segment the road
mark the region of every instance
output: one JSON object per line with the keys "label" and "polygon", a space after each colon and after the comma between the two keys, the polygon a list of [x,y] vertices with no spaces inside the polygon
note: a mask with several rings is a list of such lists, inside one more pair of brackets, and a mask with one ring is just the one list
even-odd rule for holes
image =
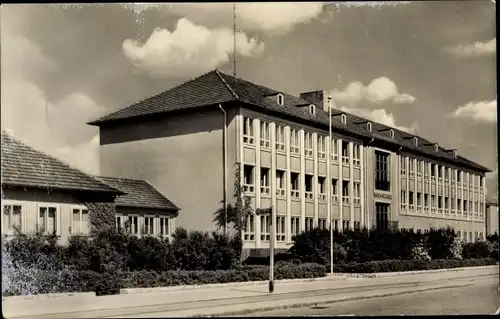
{"label": "road", "polygon": [[[497,309],[498,266],[431,273],[420,273],[408,275],[367,278],[324,278],[318,281],[277,283],[273,294],[269,294],[266,282],[259,284],[244,284],[228,286],[201,287],[197,289],[186,288],[178,290],[135,293],[96,297],[86,296],[39,298],[11,297],[3,298],[2,311],[6,318],[30,319],[83,318],[130,318],[212,316],[221,316],[251,314],[257,316],[327,315],[412,314],[493,314]],[[322,306],[330,305],[323,309],[304,307],[313,304]],[[265,309],[285,309],[289,310],[261,312]],[[303,308],[290,309],[292,305],[300,308],[301,304]]]}
{"label": "road", "polygon": [[489,278],[477,280],[469,286],[453,288],[446,288],[442,289],[395,296],[344,302],[314,306],[314,307],[293,308],[278,310],[260,312],[256,312],[245,316],[249,317],[286,316],[330,316],[347,315],[362,316],[375,315],[379,316],[406,315],[474,315],[493,314],[499,308],[498,282]]}

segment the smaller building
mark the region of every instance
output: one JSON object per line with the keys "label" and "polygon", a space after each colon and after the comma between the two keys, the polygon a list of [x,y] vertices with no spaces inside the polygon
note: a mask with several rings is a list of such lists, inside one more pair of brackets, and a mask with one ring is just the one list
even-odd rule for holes
{"label": "smaller building", "polygon": [[16,227],[23,233],[34,232],[38,227],[48,234],[55,232],[60,243],[64,243],[73,235],[85,236],[90,234],[91,226],[91,214],[112,213],[120,225],[125,217],[131,222],[131,232],[137,234],[151,234],[169,236],[174,226],[174,220],[179,210],[176,206],[146,181],[111,178],[99,178],[85,173],[55,158],[28,146],[2,130],[1,145],[2,235],[13,236]]}
{"label": "smaller building", "polygon": [[486,220],[485,218],[486,235],[494,234],[499,232],[499,216],[498,201],[491,198],[488,198],[486,202]]}
{"label": "smaller building", "polygon": [[166,237],[170,237],[175,228],[175,219],[180,209],[167,198],[158,191],[147,181],[123,178],[105,177],[97,177],[102,181],[109,185],[126,193],[115,200],[116,212],[116,223],[117,227],[124,227],[128,229],[130,233],[137,235],[150,235]]}

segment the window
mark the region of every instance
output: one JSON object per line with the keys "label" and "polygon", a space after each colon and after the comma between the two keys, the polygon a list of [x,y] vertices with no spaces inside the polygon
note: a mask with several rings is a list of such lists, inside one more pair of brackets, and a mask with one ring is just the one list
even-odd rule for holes
{"label": "window", "polygon": [[420,180],[422,179],[422,169],[423,161],[417,160],[417,165],[416,169],[417,173],[417,179]]}
{"label": "window", "polygon": [[332,161],[334,162],[338,162],[338,140],[334,138],[332,138],[331,145],[331,150],[330,150],[332,157]]}
{"label": "window", "polygon": [[458,205],[457,203],[458,207],[456,208],[458,209],[458,213],[461,213],[463,210],[463,204],[461,199],[458,199],[457,201]]}
{"label": "window", "polygon": [[414,145],[417,146],[418,146],[418,138],[416,137],[412,138],[414,139]]}
{"label": "window", "polygon": [[85,208],[73,208],[72,217],[72,219],[71,234],[76,235],[88,235],[90,232],[90,228],[88,210]]}
{"label": "window", "polygon": [[409,209],[410,211],[414,211],[415,207],[414,202],[414,192],[410,191],[409,192]]}
{"label": "window", "polygon": [[44,206],[40,206],[39,208],[38,227],[39,227],[44,230],[42,231],[47,234],[58,233],[58,212],[56,207]]}
{"label": "window", "polygon": [[248,118],[244,118],[243,135],[243,142],[247,144],[253,145],[254,143],[254,134],[253,119]]}
{"label": "window", "polygon": [[[449,169],[450,173],[451,180],[454,182],[456,180],[455,176],[456,170],[452,169]],[[452,188],[454,185],[454,183],[452,183]]]}
{"label": "window", "polygon": [[417,211],[420,212],[422,211],[422,198],[421,193],[417,192]]}
{"label": "window", "polygon": [[406,175],[406,157],[402,156],[401,155],[400,159],[401,175]]}
{"label": "window", "polygon": [[349,162],[349,142],[343,141],[339,141],[341,142],[342,152],[342,161],[344,164],[348,164]]}
{"label": "window", "polygon": [[431,212],[436,212],[436,199],[435,195],[431,195]]}
{"label": "window", "polygon": [[299,174],[297,173],[292,172],[291,175],[291,197],[294,198],[299,198],[300,196],[299,182],[300,182]]}
{"label": "window", "polygon": [[354,204],[360,205],[361,203],[361,183],[359,182],[354,182],[353,185]]}
{"label": "window", "polygon": [[143,234],[146,235],[154,235],[154,217],[145,216],[144,219]]}
{"label": "window", "polygon": [[254,188],[254,167],[249,165],[244,165],[244,174],[243,189],[245,192],[249,192],[252,193],[255,191]]}
{"label": "window", "polygon": [[115,224],[117,229],[121,229],[123,226],[122,216],[115,216]]}
{"label": "window", "polygon": [[285,152],[285,130],[284,126],[278,125],[276,125],[276,149],[277,152]]}
{"label": "window", "polygon": [[401,208],[403,211],[406,210],[406,203],[407,205],[406,196],[406,191],[402,190],[401,193],[401,198],[400,200],[401,204]]}
{"label": "window", "polygon": [[333,202],[338,202],[337,181],[337,179],[332,179],[331,189],[332,201]]}
{"label": "window", "polygon": [[347,118],[345,114],[341,114],[341,122],[342,124],[346,124],[347,120]]}
{"label": "window", "polygon": [[270,196],[270,185],[269,181],[270,175],[270,170],[271,169],[262,167],[261,169],[260,182],[261,191],[261,195],[268,196]]}
{"label": "window", "polygon": [[443,179],[443,167],[441,166],[437,166],[438,176],[438,182],[441,183]]}
{"label": "window", "polygon": [[427,179],[429,175],[429,167],[428,163],[425,163],[424,161],[424,178]]}
{"label": "window", "polygon": [[276,173],[276,178],[277,196],[280,197],[285,197],[286,195],[286,178],[285,171],[279,170],[277,170]]}
{"label": "window", "polygon": [[409,175],[410,177],[414,177],[415,173],[415,160],[411,158],[409,160]]}
{"label": "window", "polygon": [[359,230],[361,229],[361,225],[360,221],[354,221],[354,228],[355,230]]}
{"label": "window", "polygon": [[361,146],[357,144],[354,144],[353,147],[353,165],[355,166],[359,166],[361,165],[360,156],[361,150]]}
{"label": "window", "polygon": [[270,124],[267,122],[261,122],[260,125],[261,132],[260,139],[260,144],[262,148],[269,149],[270,147]]}
{"label": "window", "polygon": [[281,242],[285,241],[286,235],[286,216],[276,216],[276,240],[280,242]]}
{"label": "window", "polygon": [[346,204],[349,204],[349,181],[342,181],[342,202]]}
{"label": "window", "polygon": [[306,174],[305,177],[305,196],[306,200],[313,200],[313,195],[314,197],[313,190],[313,176],[311,175]]}
{"label": "window", "polygon": [[260,223],[261,229],[261,240],[264,241],[269,241],[270,237],[270,216],[268,215],[262,215],[261,214],[260,219],[261,225]]}
{"label": "window", "polygon": [[437,152],[438,152],[438,144],[434,144],[434,151]]}
{"label": "window", "polygon": [[449,168],[445,167],[444,168],[444,179],[446,184],[448,184],[449,180]]}
{"label": "window", "polygon": [[277,104],[281,106],[285,105],[284,104],[284,95],[280,93],[280,94],[277,95]]}
{"label": "window", "polygon": [[436,176],[436,169],[437,165],[435,164],[431,164],[431,176],[434,177]]}
{"label": "window", "polygon": [[300,233],[301,226],[300,223],[300,218],[298,217],[291,217],[291,233],[292,235],[296,235]]}
{"label": "window", "polygon": [[23,207],[20,205],[15,205],[5,204],[2,205],[3,209],[2,216],[3,214],[2,227],[2,234],[14,234],[14,228],[17,227],[22,232],[22,213]]}
{"label": "window", "polygon": [[380,190],[386,191],[390,191],[389,163],[389,154],[384,152],[379,151],[375,151],[376,163],[375,189]]}
{"label": "window", "polygon": [[305,133],[305,147],[304,145],[305,155],[307,157],[313,157],[313,142],[312,133],[306,132]]}
{"label": "window", "polygon": [[319,201],[325,202],[326,200],[326,177],[320,176],[318,178],[318,197]]}
{"label": "window", "polygon": [[428,212],[429,210],[429,196],[428,194],[424,194],[424,212]]}
{"label": "window", "polygon": [[326,136],[320,135],[318,135],[317,141],[317,145],[318,157],[320,160],[326,160]]}
{"label": "window", "polygon": [[375,222],[376,229],[381,230],[387,230],[389,222],[388,223],[389,207],[390,204],[384,203],[376,202],[375,206],[376,216],[376,224]]}
{"label": "window", "polygon": [[443,207],[442,202],[443,198],[442,196],[438,196],[438,211],[439,213],[443,213]]}
{"label": "window", "polygon": [[389,133],[390,138],[394,139],[394,131],[395,130],[391,129],[390,128]]}
{"label": "window", "polygon": [[461,183],[463,178],[463,173],[462,171],[458,171],[457,178],[458,183]]}
{"label": "window", "polygon": [[169,219],[170,218],[161,216],[160,218],[159,216],[159,230],[158,235],[162,236],[169,236],[170,232],[169,221]]}
{"label": "window", "polygon": [[465,212],[466,217],[468,214],[467,215],[468,209],[468,201],[466,200],[464,200],[462,201],[463,205],[463,212]]}
{"label": "window", "polygon": [[306,232],[311,231],[314,227],[314,218],[308,217],[306,217],[305,220],[305,230]]}
{"label": "window", "polygon": [[[244,240],[254,240],[255,238],[255,218],[253,214],[250,214],[246,216],[246,223],[244,233]],[[263,217],[265,216],[260,216]]]}
{"label": "window", "polygon": [[130,234],[138,235],[139,233],[138,216],[127,216],[127,220],[126,222],[127,226],[126,228]]}
{"label": "window", "polygon": [[373,123],[369,122],[367,124],[367,130],[371,132],[372,130],[372,124]]}
{"label": "window", "polygon": [[333,221],[334,231],[338,231],[339,229],[339,220],[335,219]]}
{"label": "window", "polygon": [[330,228],[326,226],[328,225],[326,224],[327,220],[328,219],[320,218],[319,218],[318,221],[318,225],[319,229],[325,230]]}
{"label": "window", "polygon": [[343,231],[348,231],[349,229],[350,224],[349,220],[343,220]]}
{"label": "window", "polygon": [[450,202],[448,197],[444,197],[444,209],[445,215],[449,215],[449,204]]}
{"label": "window", "polygon": [[296,129],[291,129],[290,142],[290,148],[291,154],[299,155],[300,153],[300,146],[299,131]]}
{"label": "window", "polygon": [[309,112],[311,115],[315,115],[315,105],[311,105],[313,104],[309,105]]}

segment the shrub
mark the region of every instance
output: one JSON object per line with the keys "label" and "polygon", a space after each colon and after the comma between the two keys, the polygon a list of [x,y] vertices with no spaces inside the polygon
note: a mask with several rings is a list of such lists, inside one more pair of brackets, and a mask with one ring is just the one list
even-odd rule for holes
{"label": "shrub", "polygon": [[[293,238],[293,246],[290,248],[289,253],[299,258],[304,262],[316,263],[324,265],[330,261],[330,231],[317,228],[310,231],[300,233]],[[334,235],[334,243],[343,244],[344,240],[344,235],[335,230]],[[345,258],[340,247],[337,251],[341,254],[337,255],[334,254],[334,262],[337,262]]]}
{"label": "shrub", "polygon": [[464,259],[485,258],[490,257],[494,249],[494,245],[492,243],[481,241],[476,241],[478,242],[469,243],[465,243],[463,244],[462,255]]}
{"label": "shrub", "polygon": [[445,228],[437,229],[431,228],[425,237],[425,245],[432,259],[444,259],[453,258],[453,248],[457,235],[453,229],[449,227]]}
{"label": "shrub", "polygon": [[393,260],[375,261],[364,263],[351,263],[339,265],[334,265],[334,272],[345,273],[367,273],[390,272],[411,271],[439,269],[467,267],[493,265],[497,263],[497,261],[491,258],[483,258],[481,259],[466,259],[462,260],[450,259],[438,259],[429,261],[419,260]]}
{"label": "shrub", "polygon": [[423,243],[417,243],[413,248],[411,252],[411,259],[414,260],[419,260],[430,261],[431,259],[430,255],[429,255],[428,251]]}
{"label": "shrub", "polygon": [[486,240],[491,243],[497,243],[498,245],[499,241],[499,236],[498,232],[496,232],[493,234],[487,235]]}

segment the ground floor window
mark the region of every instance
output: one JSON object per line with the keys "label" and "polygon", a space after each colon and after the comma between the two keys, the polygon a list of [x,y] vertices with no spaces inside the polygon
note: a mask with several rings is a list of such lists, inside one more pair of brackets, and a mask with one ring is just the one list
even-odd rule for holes
{"label": "ground floor window", "polygon": [[375,204],[375,208],[376,216],[375,225],[377,230],[387,230],[389,225],[389,221],[388,218],[389,214],[390,204],[386,203],[376,202]]}
{"label": "ground floor window", "polygon": [[53,206],[39,206],[38,220],[38,224],[39,229],[43,231],[44,233],[49,234],[58,233],[58,211],[57,207]]}
{"label": "ground floor window", "polygon": [[90,233],[89,214],[87,208],[73,208],[72,217],[72,219],[71,234],[76,235],[87,235]]}
{"label": "ground floor window", "polygon": [[163,236],[169,236],[170,234],[169,222],[169,218],[167,217],[159,217],[159,224],[158,235]]}
{"label": "ground floor window", "polygon": [[152,216],[145,216],[144,219],[144,223],[143,230],[142,234],[147,235],[154,235],[155,233],[154,224],[155,218]]}
{"label": "ground floor window", "polygon": [[14,230],[16,227],[21,231],[22,223],[22,218],[23,208],[21,205],[11,204],[3,204],[2,207],[2,234],[13,234]]}

